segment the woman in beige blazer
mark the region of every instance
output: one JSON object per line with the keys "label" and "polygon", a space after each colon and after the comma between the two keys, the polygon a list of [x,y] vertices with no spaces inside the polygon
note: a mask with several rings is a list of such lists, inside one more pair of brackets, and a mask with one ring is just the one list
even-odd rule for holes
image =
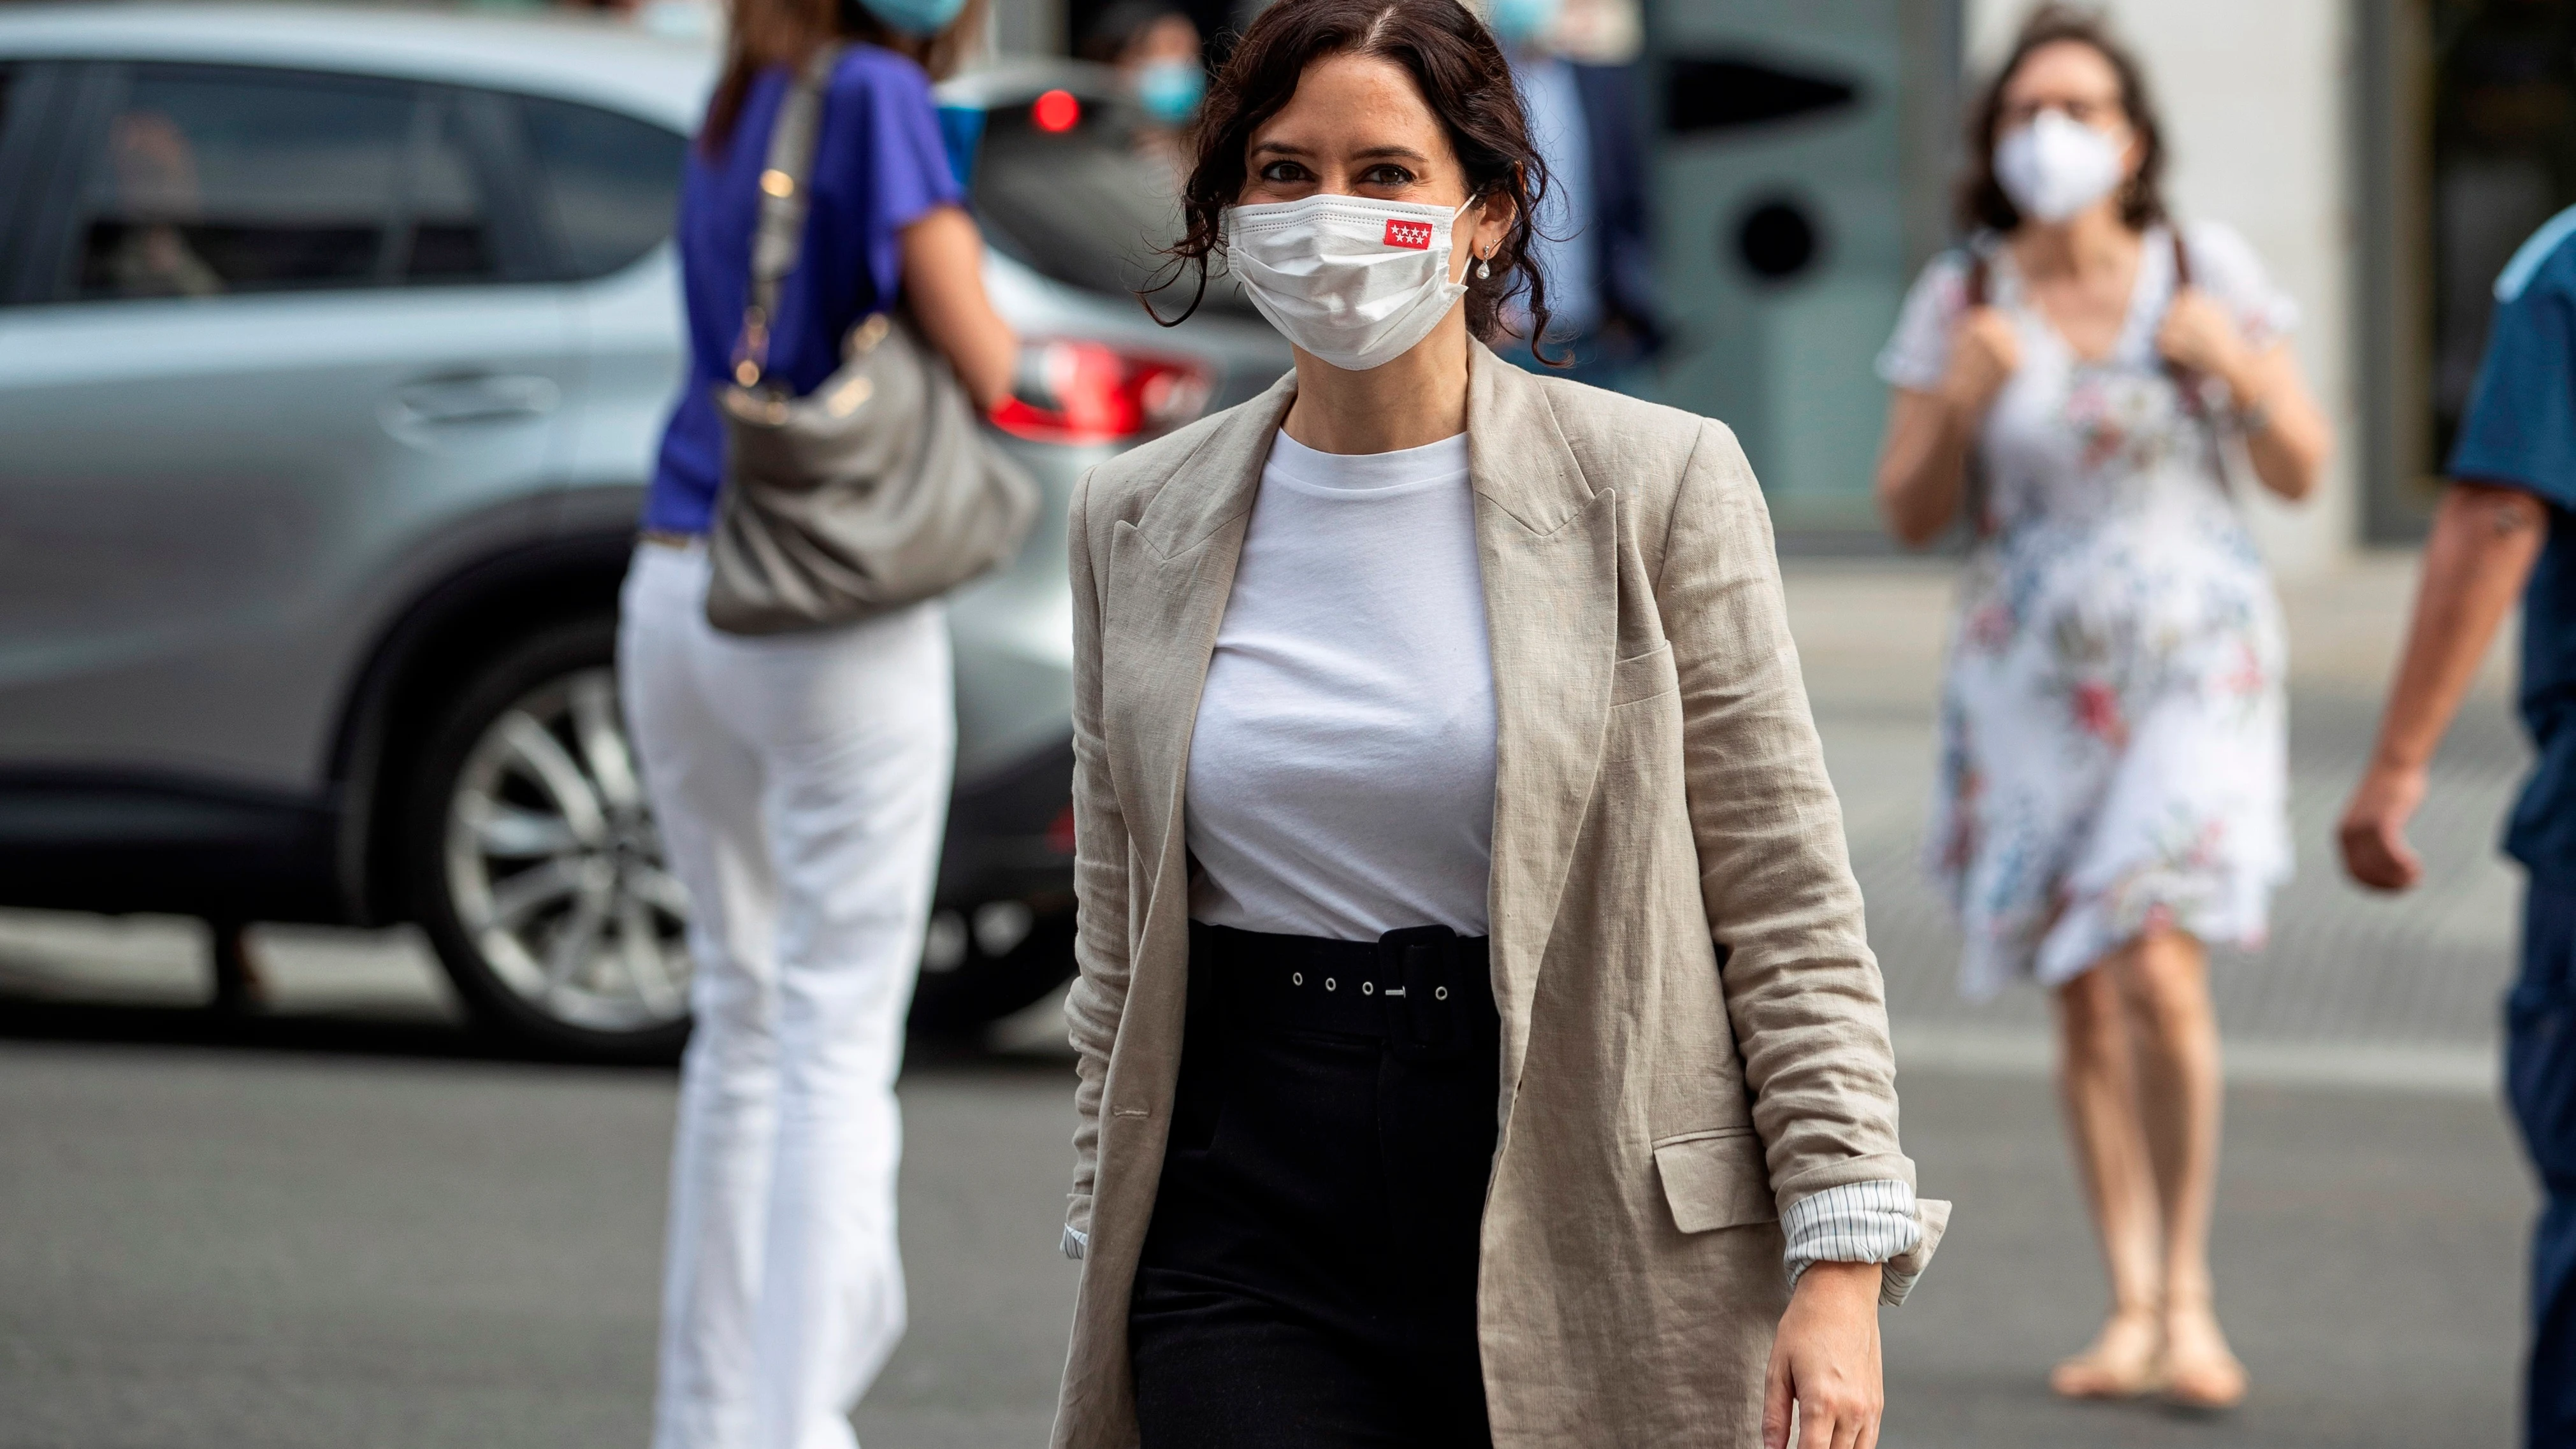
{"label": "woman in beige blazer", "polygon": [[1101,465],[1072,503],[1081,972],[1066,1009],[1079,1060],[1077,1166],[1065,1242],[1084,1267],[1054,1442],[1079,1449],[1380,1445],[1786,1446],[1845,1449],[1874,1443],[1881,1395],[1875,1304],[1900,1302],[1937,1242],[1948,1206],[1917,1200],[1901,1149],[1881,985],[1788,632],[1763,499],[1732,435],[1718,423],[1510,367],[1478,342],[1514,293],[1542,333],[1548,316],[1526,224],[1544,179],[1494,39],[1456,0],[1279,0],[1257,19],[1213,86],[1187,191],[1184,263],[1223,263],[1296,346],[1296,370],[1263,396]]}

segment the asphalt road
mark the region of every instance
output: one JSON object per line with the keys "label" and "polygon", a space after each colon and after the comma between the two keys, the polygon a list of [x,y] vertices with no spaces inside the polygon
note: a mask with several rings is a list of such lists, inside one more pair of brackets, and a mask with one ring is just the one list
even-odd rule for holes
{"label": "asphalt road", "polygon": [[[640,1445],[645,1442],[670,1072],[537,1066],[491,1056],[432,1012],[295,1014],[233,1028],[166,1006],[44,1004],[17,998],[0,1018],[0,1449]],[[2257,1384],[2247,1408],[2219,1420],[2051,1402],[2041,1376],[2088,1332],[2101,1292],[2041,1078],[1915,1071],[1905,1081],[1907,1139],[1932,1191],[1958,1201],[1957,1226],[1913,1305],[1887,1315],[1891,1446],[2503,1446],[2510,1443],[2521,1237],[2531,1199],[2495,1105],[2472,1094],[2236,1089],[2218,1232],[2222,1305]],[[1054,1248],[1067,1150],[1069,1074],[1060,1055],[1029,1049],[917,1060],[908,1074],[904,1230],[914,1309],[913,1331],[857,1417],[870,1449],[1043,1444],[1073,1276]]]}

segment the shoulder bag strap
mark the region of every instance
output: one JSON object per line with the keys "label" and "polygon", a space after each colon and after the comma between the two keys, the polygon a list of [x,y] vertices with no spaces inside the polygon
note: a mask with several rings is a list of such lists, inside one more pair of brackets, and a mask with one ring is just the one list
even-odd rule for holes
{"label": "shoulder bag strap", "polygon": [[760,210],[752,246],[750,280],[744,321],[735,356],[735,381],[748,389],[764,379],[782,282],[796,266],[809,207],[808,186],[824,95],[843,50],[838,44],[818,47],[801,71],[791,81],[774,122],[764,169],[759,178]]}
{"label": "shoulder bag strap", "polygon": [[[1972,433],[1963,462],[1962,509],[1974,538],[1983,539],[1991,535],[1993,530],[1988,508],[1988,482],[1979,457],[1976,437]],[[1969,264],[1964,286],[1967,309],[1972,310],[1990,305],[1992,297],[1992,265],[1989,256],[1972,241],[1969,245]]]}
{"label": "shoulder bag strap", "polygon": [[[2173,297],[2177,299],[2194,284],[2189,256],[2179,225],[2167,223],[2173,270]],[[2186,413],[2198,417],[2205,412],[2197,376],[2168,358],[2164,368],[2180,390],[2182,407]]]}
{"label": "shoulder bag strap", "polygon": [[[2231,459],[2232,414],[2223,415],[2208,408],[2202,392],[2200,376],[2168,359],[2164,367],[2176,385],[2184,414],[2207,422],[2212,430],[2215,463],[2222,492],[2235,493],[2234,469]],[[2175,298],[2194,285],[2190,257],[2180,224],[2167,222],[2172,260]]]}

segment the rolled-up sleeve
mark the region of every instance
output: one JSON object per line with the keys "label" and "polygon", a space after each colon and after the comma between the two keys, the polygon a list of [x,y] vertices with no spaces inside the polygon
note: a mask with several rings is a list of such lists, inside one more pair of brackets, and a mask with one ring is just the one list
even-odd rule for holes
{"label": "rolled-up sleeve", "polygon": [[1801,1199],[1781,1216],[1785,1240],[1784,1267],[1793,1286],[1809,1266],[1819,1262],[1886,1263],[1913,1249],[1923,1238],[1914,1189],[1902,1181],[1882,1179],[1833,1186]]}

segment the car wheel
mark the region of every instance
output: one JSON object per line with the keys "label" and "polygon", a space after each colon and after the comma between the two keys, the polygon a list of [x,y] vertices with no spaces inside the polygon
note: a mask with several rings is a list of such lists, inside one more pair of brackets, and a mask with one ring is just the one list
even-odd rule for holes
{"label": "car wheel", "polygon": [[480,1020],[550,1051],[590,1057],[668,1058],[687,1036],[691,961],[685,937],[686,897],[665,863],[622,720],[614,678],[614,622],[594,618],[543,632],[508,648],[472,676],[430,733],[402,828],[416,912],[460,994]]}

